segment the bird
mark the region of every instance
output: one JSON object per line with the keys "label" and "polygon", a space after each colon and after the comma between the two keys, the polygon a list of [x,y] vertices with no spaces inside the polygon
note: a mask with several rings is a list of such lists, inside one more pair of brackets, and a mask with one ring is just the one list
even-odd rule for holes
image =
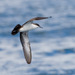
{"label": "bird", "polygon": [[11,33],[12,35],[16,35],[19,31],[20,33],[20,40],[23,48],[24,56],[26,60],[27,63],[30,64],[32,59],[31,49],[30,44],[30,42],[28,36],[28,32],[31,30],[39,27],[42,28],[39,24],[35,23],[32,22],[36,20],[41,20],[45,19],[52,18],[52,16],[49,17],[36,17],[29,20],[22,25],[18,24],[15,26]]}

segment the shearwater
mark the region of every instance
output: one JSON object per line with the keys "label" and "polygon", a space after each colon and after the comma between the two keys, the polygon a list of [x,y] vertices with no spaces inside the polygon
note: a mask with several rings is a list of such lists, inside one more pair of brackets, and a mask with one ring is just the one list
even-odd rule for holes
{"label": "shearwater", "polygon": [[20,39],[23,49],[25,58],[27,63],[30,64],[31,62],[32,57],[30,43],[28,37],[28,31],[39,27],[42,28],[39,24],[35,23],[32,22],[35,20],[39,20],[51,18],[51,16],[49,17],[36,17],[31,19],[26,22],[21,26],[20,24],[17,24],[14,28],[11,33],[13,35],[18,34],[16,33],[20,32]]}

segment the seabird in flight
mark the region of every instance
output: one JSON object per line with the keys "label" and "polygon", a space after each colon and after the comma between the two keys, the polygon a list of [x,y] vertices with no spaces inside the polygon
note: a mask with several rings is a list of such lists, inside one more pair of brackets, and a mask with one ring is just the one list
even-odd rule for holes
{"label": "seabird in flight", "polygon": [[27,63],[30,64],[31,62],[32,57],[30,44],[28,36],[28,31],[39,27],[42,28],[39,24],[35,23],[32,22],[35,20],[39,20],[51,18],[51,16],[49,17],[36,17],[31,19],[26,22],[21,26],[20,24],[17,24],[14,28],[11,33],[13,35],[18,34],[16,33],[20,32],[20,39],[23,49],[25,58]]}

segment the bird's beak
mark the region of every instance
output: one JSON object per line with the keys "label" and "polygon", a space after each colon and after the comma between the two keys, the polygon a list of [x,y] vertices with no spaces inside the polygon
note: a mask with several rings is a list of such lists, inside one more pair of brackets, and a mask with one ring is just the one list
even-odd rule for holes
{"label": "bird's beak", "polygon": [[38,26],[41,28],[44,28],[40,26]]}

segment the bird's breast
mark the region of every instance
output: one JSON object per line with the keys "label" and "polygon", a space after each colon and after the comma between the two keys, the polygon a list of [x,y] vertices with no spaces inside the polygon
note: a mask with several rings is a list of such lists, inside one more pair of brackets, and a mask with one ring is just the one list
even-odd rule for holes
{"label": "bird's breast", "polygon": [[37,28],[37,26],[32,24],[25,24],[27,25],[23,25],[19,30],[19,32],[23,32],[31,30]]}

